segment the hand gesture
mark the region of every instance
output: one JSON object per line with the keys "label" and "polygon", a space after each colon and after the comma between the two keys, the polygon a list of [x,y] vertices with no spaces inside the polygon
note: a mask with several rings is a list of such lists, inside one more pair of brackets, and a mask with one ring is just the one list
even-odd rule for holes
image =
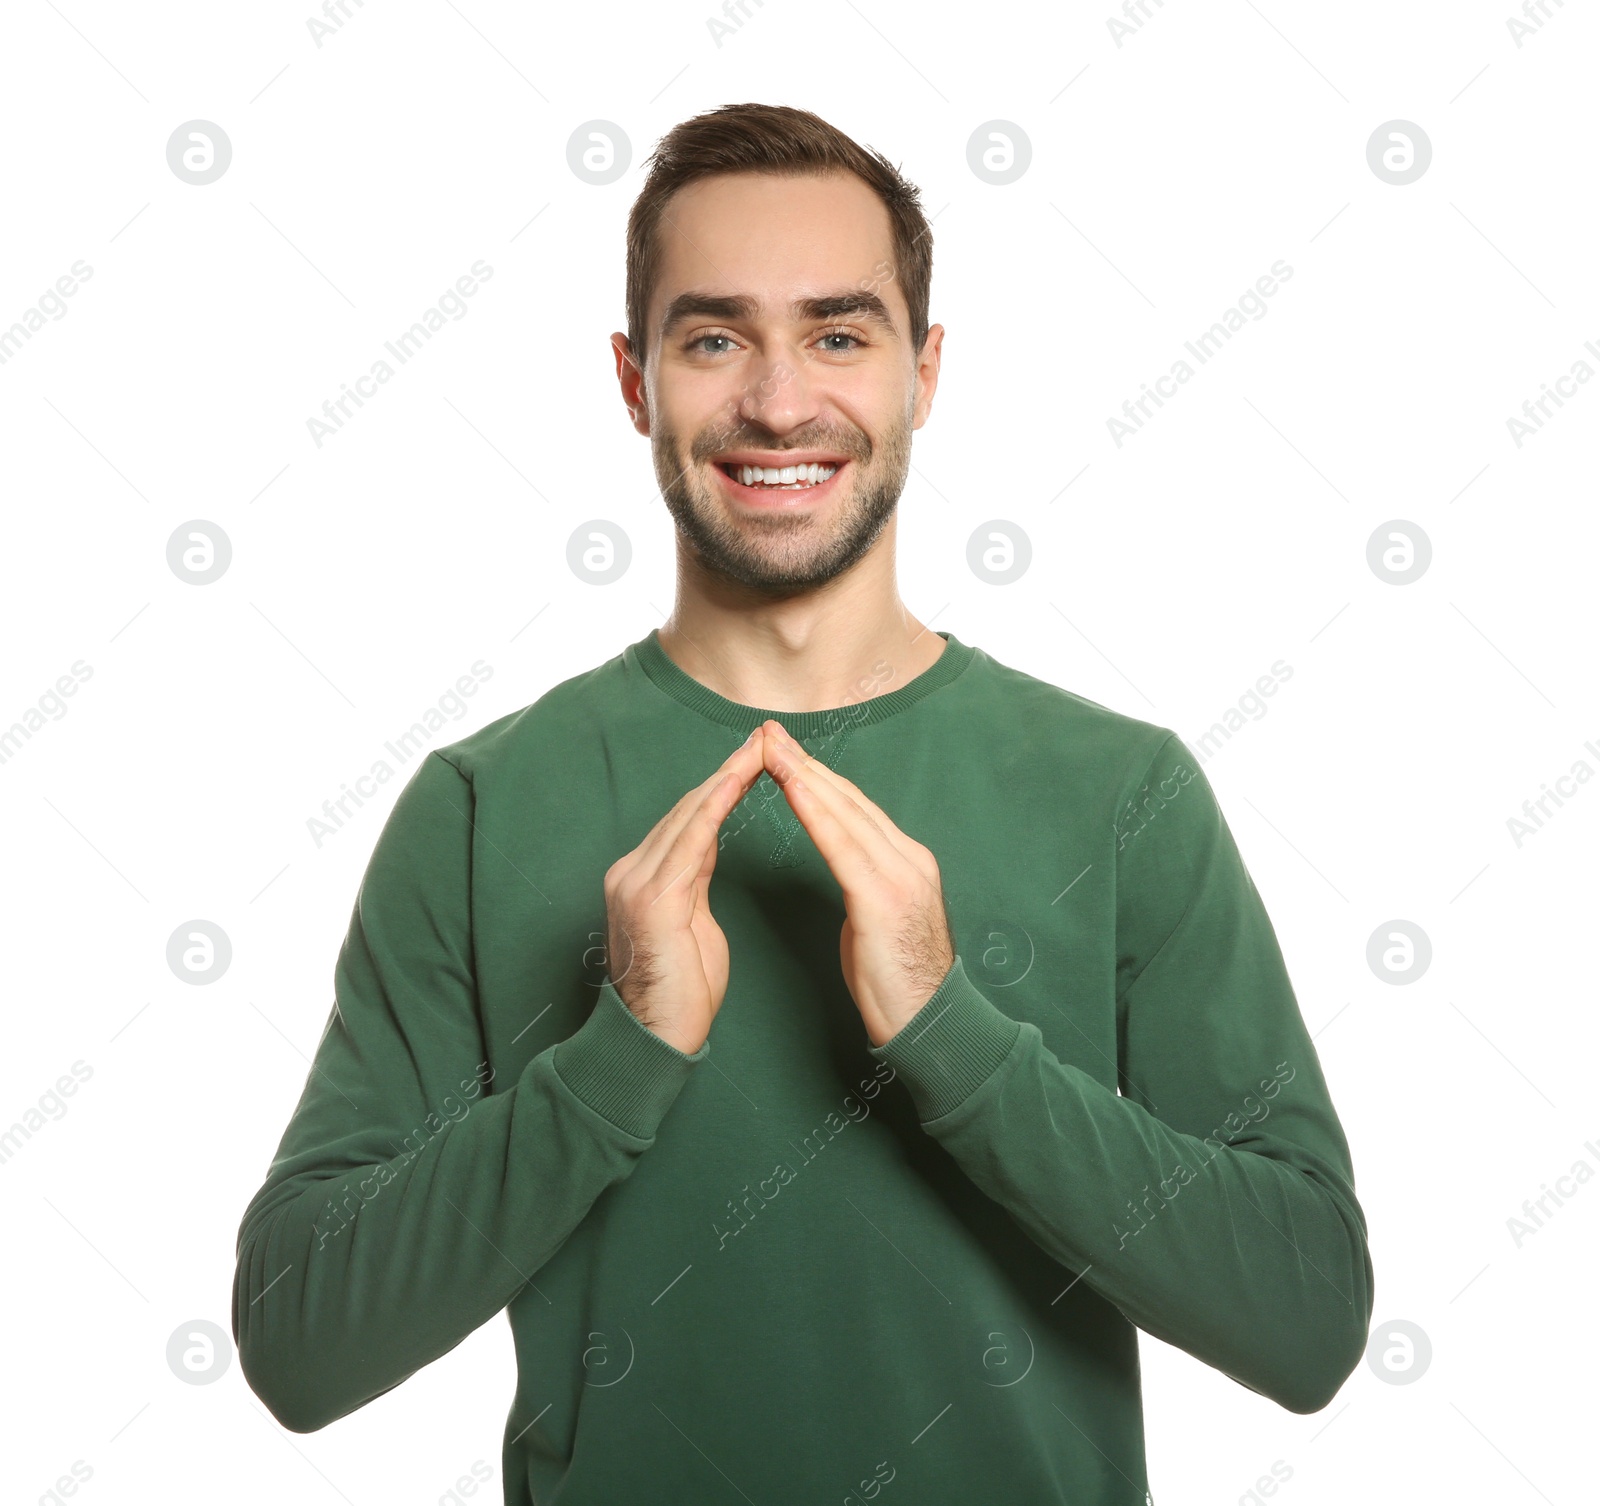
{"label": "hand gesture", "polygon": [[762,738],[759,728],[712,776],[681,798],[634,850],[610,865],[604,881],[610,978],[621,997],[641,1022],[681,1051],[692,1054],[703,1044],[725,994],[730,971],[727,940],[709,910],[708,895],[722,822],[762,772]]}
{"label": "hand gesture", "polygon": [[842,888],[847,913],[839,944],[842,973],[874,1045],[882,1046],[928,1001],[954,964],[954,948],[945,912],[938,864],[931,851],[902,832],[856,785],[811,756],[774,720],[763,724],[763,762]]}

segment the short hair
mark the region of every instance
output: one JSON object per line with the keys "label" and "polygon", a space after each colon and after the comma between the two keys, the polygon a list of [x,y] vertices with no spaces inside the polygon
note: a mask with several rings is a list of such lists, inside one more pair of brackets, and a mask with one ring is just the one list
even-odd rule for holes
{"label": "short hair", "polygon": [[860,145],[812,112],[785,106],[745,103],[720,106],[678,124],[662,138],[646,161],[650,170],[628,217],[627,234],[626,297],[627,335],[636,361],[642,369],[648,350],[647,308],[659,277],[662,257],[658,229],[668,200],[683,186],[711,176],[751,172],[798,177],[842,171],[853,173],[872,188],[887,208],[892,226],[894,270],[908,307],[914,350],[919,352],[927,336],[932,263],[932,228],[923,212],[919,192],[881,153]]}

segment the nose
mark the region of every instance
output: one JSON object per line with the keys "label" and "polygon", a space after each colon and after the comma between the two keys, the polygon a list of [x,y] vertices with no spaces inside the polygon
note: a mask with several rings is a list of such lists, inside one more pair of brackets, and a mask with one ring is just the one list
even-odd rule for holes
{"label": "nose", "polygon": [[819,415],[818,398],[804,359],[790,349],[780,349],[751,363],[738,404],[740,416],[747,422],[758,424],[777,435],[784,434],[814,421]]}

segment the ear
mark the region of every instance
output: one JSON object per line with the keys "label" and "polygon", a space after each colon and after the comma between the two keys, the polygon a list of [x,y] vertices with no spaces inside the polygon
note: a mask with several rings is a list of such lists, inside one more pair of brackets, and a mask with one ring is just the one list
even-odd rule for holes
{"label": "ear", "polygon": [[610,338],[614,353],[616,371],[624,402],[634,427],[638,433],[648,436],[650,431],[648,402],[646,397],[643,371],[634,357],[629,339],[625,333],[615,331]]}
{"label": "ear", "polygon": [[939,377],[944,329],[942,325],[935,324],[930,326],[922,351],[919,356],[916,373],[916,393],[913,414],[912,429],[921,428],[929,415]]}

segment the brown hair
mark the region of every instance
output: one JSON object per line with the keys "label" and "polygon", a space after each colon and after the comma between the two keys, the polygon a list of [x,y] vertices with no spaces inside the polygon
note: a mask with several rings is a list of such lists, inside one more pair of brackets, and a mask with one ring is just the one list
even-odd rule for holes
{"label": "brown hair", "polygon": [[630,212],[627,228],[626,308],[628,337],[636,362],[643,368],[650,332],[646,327],[648,304],[659,276],[661,258],[658,227],[668,201],[677,190],[699,179],[726,173],[757,172],[780,176],[801,176],[843,170],[857,175],[876,192],[890,213],[895,271],[908,306],[914,350],[919,352],[927,336],[932,262],[931,227],[922,210],[919,193],[880,152],[863,147],[812,112],[790,107],[748,103],[721,106],[680,123],[664,136],[646,162],[651,170]]}

